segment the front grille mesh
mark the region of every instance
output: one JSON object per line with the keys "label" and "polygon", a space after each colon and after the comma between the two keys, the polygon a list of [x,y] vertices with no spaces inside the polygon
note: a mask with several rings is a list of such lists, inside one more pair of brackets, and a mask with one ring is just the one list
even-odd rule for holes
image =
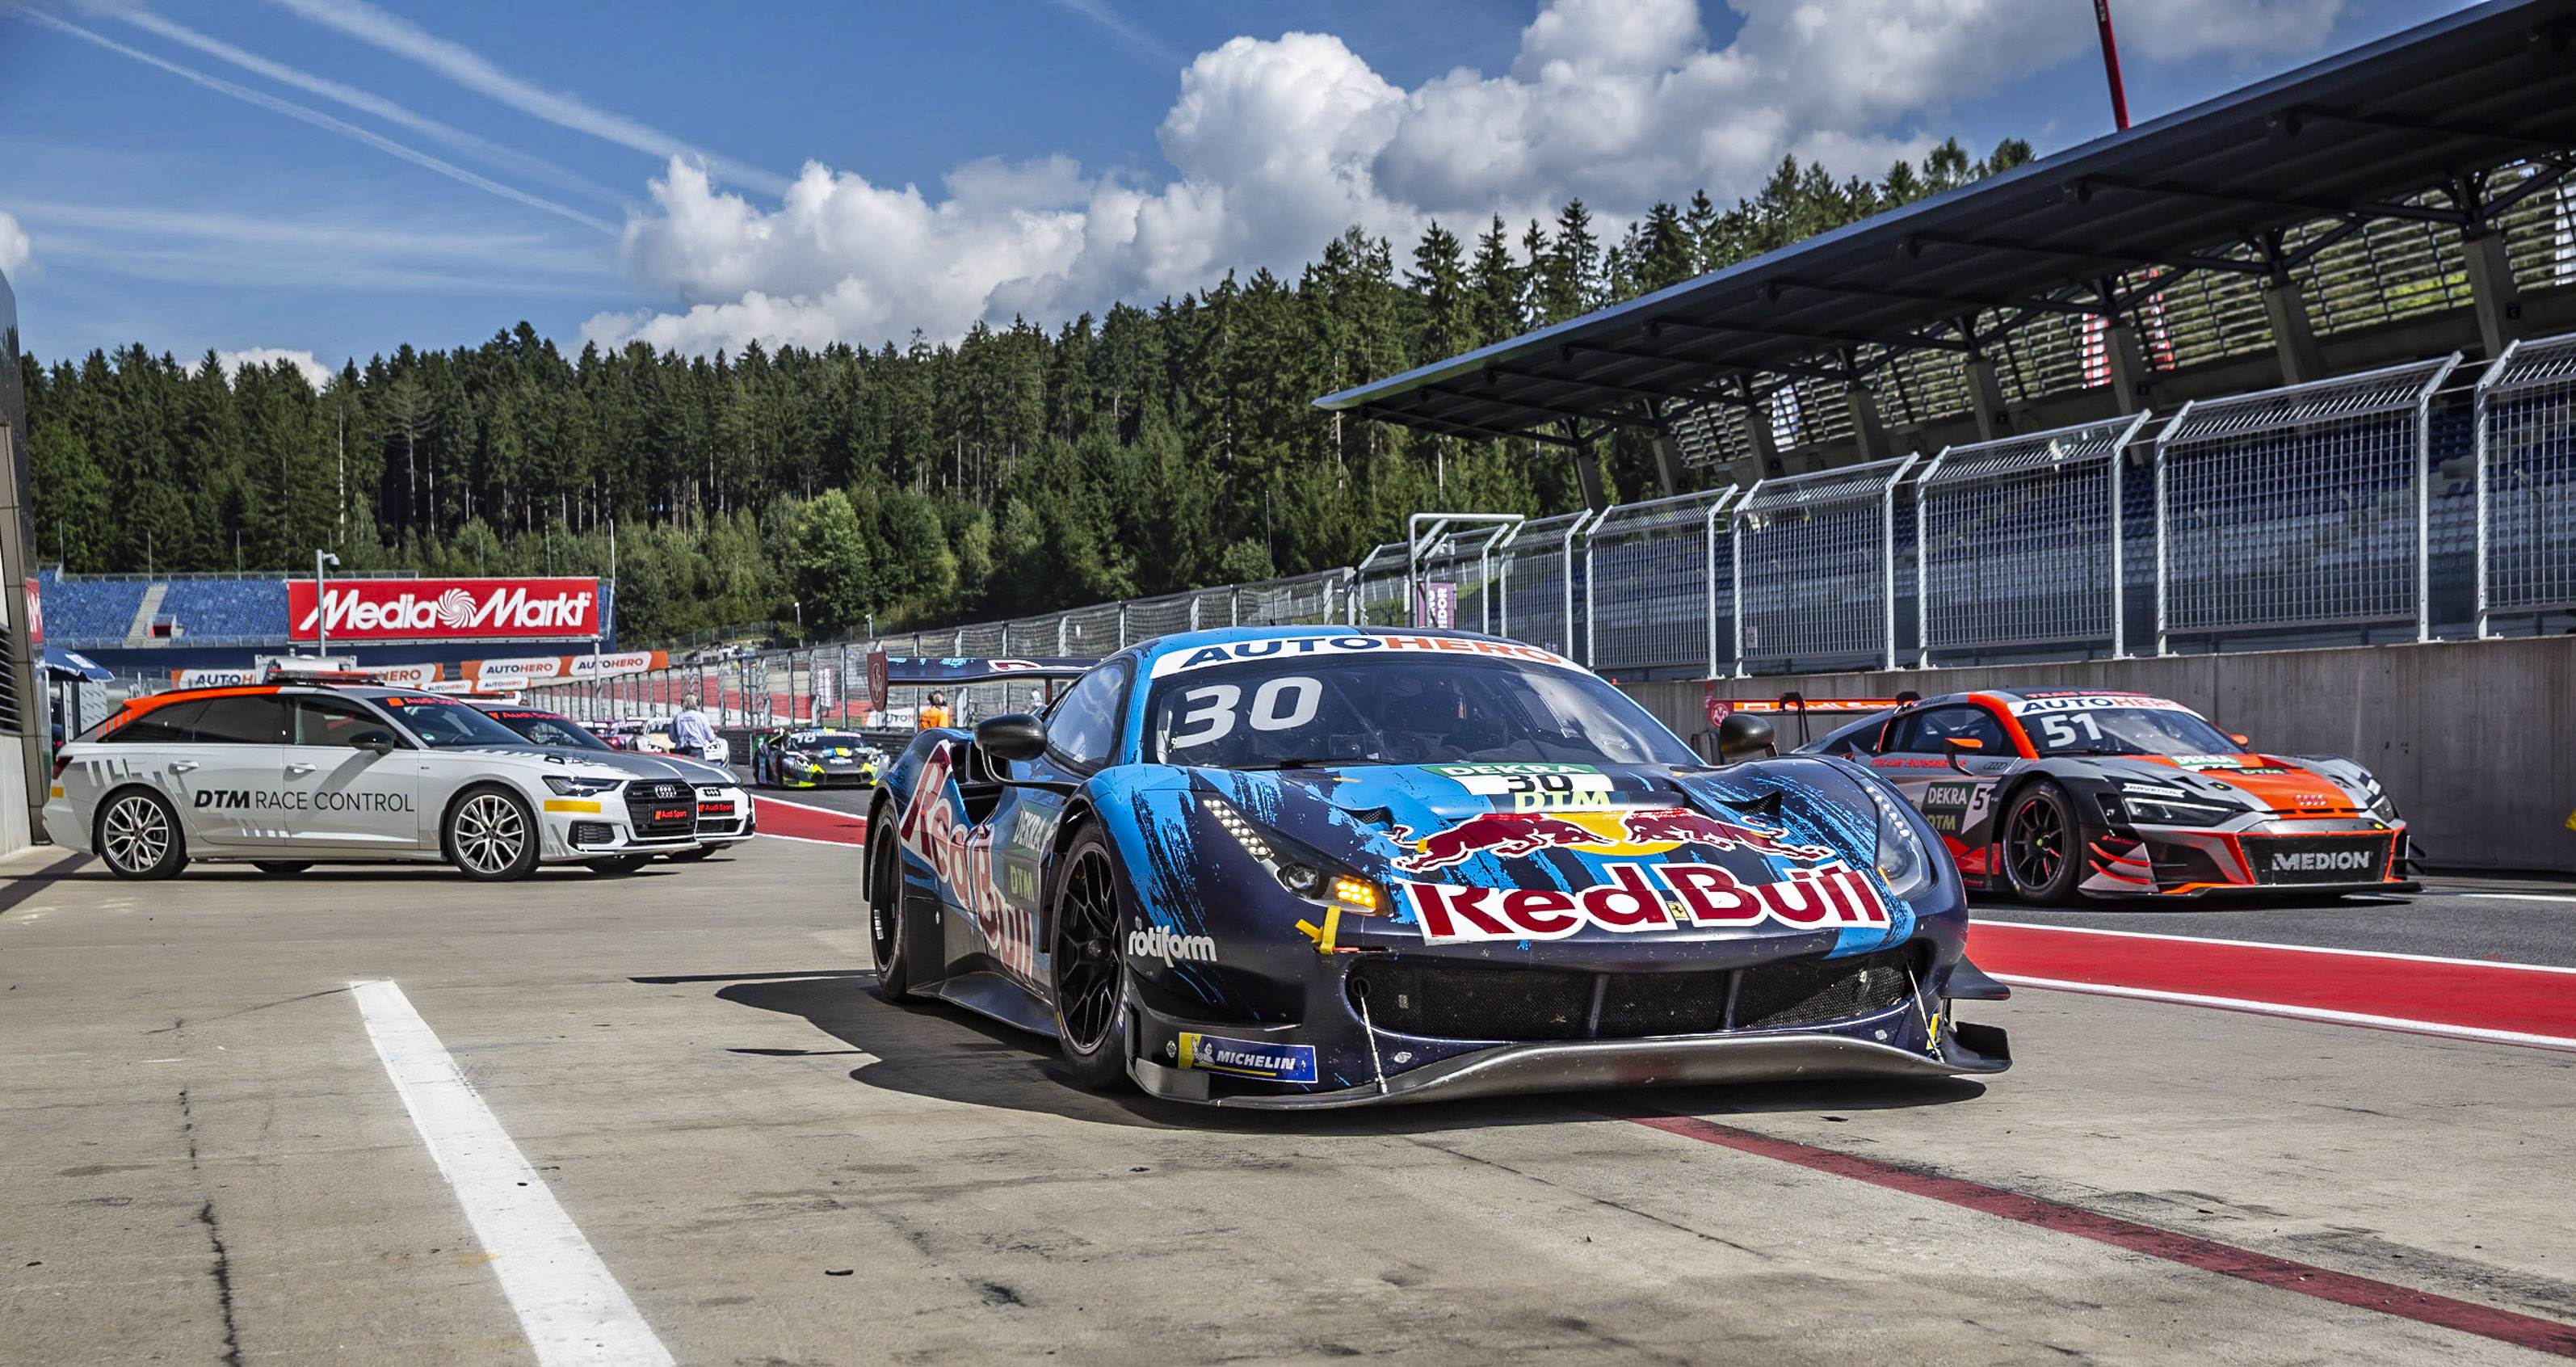
{"label": "front grille mesh", "polygon": [[1908,947],[1847,958],[1798,960],[1733,970],[1650,973],[1599,973],[1409,962],[1391,957],[1354,966],[1346,986],[1355,1012],[1365,999],[1367,1016],[1378,1029],[1429,1037],[1524,1042],[1633,1038],[1817,1026],[1876,1014],[1903,1004],[1912,990]]}

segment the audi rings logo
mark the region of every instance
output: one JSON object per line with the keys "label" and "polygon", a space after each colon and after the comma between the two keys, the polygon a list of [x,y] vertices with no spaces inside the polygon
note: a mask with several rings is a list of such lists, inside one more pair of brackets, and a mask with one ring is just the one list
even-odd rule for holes
{"label": "audi rings logo", "polygon": [[684,791],[679,785],[667,783],[655,785],[654,795],[657,800],[669,800],[681,797]]}
{"label": "audi rings logo", "polygon": [[472,624],[476,606],[471,595],[460,588],[450,588],[438,599],[436,611],[440,624],[450,628],[461,628]]}

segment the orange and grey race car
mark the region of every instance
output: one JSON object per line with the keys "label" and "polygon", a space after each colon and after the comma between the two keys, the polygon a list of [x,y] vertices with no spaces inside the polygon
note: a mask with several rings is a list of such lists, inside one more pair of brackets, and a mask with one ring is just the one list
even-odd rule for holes
{"label": "orange and grey race car", "polygon": [[2406,891],[2407,830],[2394,805],[2370,771],[2345,757],[2263,755],[2180,704],[2141,693],[2019,688],[1901,699],[1743,705],[1742,709],[1795,728],[1809,709],[1843,723],[1798,748],[1846,757],[1895,784],[1941,833],[1968,884],[2041,902],[2072,902],[2087,898],[2292,889],[2317,892]]}

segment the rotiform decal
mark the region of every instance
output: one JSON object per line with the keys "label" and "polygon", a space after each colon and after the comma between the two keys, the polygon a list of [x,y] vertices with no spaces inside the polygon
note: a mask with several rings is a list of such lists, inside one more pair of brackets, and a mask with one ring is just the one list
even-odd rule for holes
{"label": "rotiform decal", "polygon": [[1178,962],[1214,963],[1218,959],[1215,940],[1210,936],[1177,934],[1167,927],[1157,925],[1131,932],[1128,941],[1128,952],[1131,957],[1141,959],[1158,959],[1168,967]]}

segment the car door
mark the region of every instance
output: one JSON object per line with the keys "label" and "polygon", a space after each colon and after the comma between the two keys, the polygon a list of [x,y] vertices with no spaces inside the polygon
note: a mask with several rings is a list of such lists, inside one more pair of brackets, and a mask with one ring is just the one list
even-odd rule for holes
{"label": "car door", "polygon": [[193,775],[197,784],[191,805],[196,839],[202,844],[263,850],[282,849],[292,841],[292,800],[283,781],[289,710],[287,699],[275,693],[222,695],[209,699],[193,725],[193,739],[203,764]]}
{"label": "car door", "polygon": [[[422,829],[418,814],[419,752],[384,719],[355,699],[303,694],[292,700],[291,737],[284,755],[282,781],[294,795],[294,844],[301,853],[359,855],[419,849]],[[362,737],[380,738],[391,749],[360,748],[355,742]]]}
{"label": "car door", "polygon": [[73,793],[86,795],[93,805],[110,790],[135,782],[157,789],[178,810],[180,823],[192,845],[206,844],[200,833],[212,817],[200,808],[201,794],[212,794],[207,752],[196,741],[194,726],[206,707],[204,700],[187,700],[163,704],[100,737],[98,745],[78,763],[83,772]]}
{"label": "car door", "polygon": [[[1875,773],[1893,783],[1951,845],[1953,853],[1986,843],[1996,785],[2020,767],[2018,753],[1990,710],[1973,702],[1932,707],[1894,720],[1877,757],[1868,761]],[[1979,747],[1953,761],[1946,742],[1953,738],[1976,741]]]}
{"label": "car door", "polygon": [[[1078,783],[1114,761],[1119,750],[1134,662],[1120,658],[1082,677],[1048,712],[1048,749],[1037,761],[1000,765],[1015,779]],[[1035,941],[1035,985],[1052,991],[1052,928],[1046,903],[1049,852],[1070,795],[1036,788],[1007,788],[997,810],[994,824],[1003,835],[997,857],[1012,904],[1026,911]]]}

